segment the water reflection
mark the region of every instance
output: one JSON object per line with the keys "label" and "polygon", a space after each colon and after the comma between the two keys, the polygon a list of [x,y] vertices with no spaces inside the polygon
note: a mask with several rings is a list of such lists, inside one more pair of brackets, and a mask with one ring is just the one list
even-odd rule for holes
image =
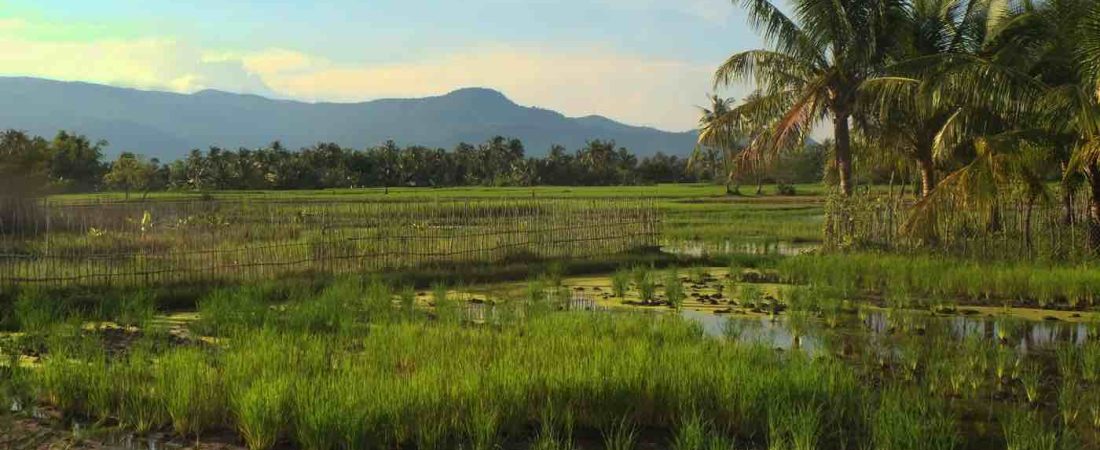
{"label": "water reflection", "polygon": [[1089,338],[1089,324],[1045,321],[1041,322],[1010,318],[995,318],[984,316],[931,316],[915,312],[895,311],[867,311],[852,315],[837,328],[827,328],[821,320],[814,320],[799,340],[799,345],[795,347],[796,333],[792,332],[789,316],[781,316],[777,318],[721,315],[686,309],[681,315],[699,323],[707,335],[725,337],[732,331],[737,339],[749,342],[756,342],[782,349],[797,348],[812,354],[819,352],[829,343],[843,345],[852,338],[884,342],[884,338],[900,334],[940,336],[957,341],[973,338],[1014,343],[1017,350],[1023,352],[1048,348],[1067,342],[1082,346]]}
{"label": "water reflection", "polygon": [[[774,320],[768,317],[735,317],[691,310],[685,310],[680,313],[685,317],[701,324],[704,331],[707,335],[735,339],[739,341],[763,344],[777,348],[786,349],[795,348],[796,337],[788,326],[785,318],[781,317]],[[818,352],[821,346],[820,340],[812,334],[798,337],[798,348],[811,354]]]}
{"label": "water reflection", "polygon": [[816,243],[800,243],[784,241],[736,241],[732,240],[716,241],[683,240],[664,243],[661,248],[663,252],[692,257],[702,257],[710,255],[746,254],[761,255],[772,255],[793,256],[817,249],[820,245]]}

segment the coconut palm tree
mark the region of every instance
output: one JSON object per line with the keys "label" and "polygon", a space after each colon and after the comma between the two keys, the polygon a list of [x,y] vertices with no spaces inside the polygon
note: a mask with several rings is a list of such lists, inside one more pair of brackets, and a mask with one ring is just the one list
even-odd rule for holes
{"label": "coconut palm tree", "polygon": [[770,48],[745,51],[734,54],[719,67],[715,75],[715,85],[720,87],[742,82],[753,82],[760,90],[761,96],[732,110],[721,119],[735,124],[744,117],[770,117],[768,138],[756,144],[761,152],[773,152],[789,145],[791,140],[800,141],[813,127],[831,118],[835,142],[834,156],[841,193],[846,196],[851,194],[851,119],[856,110],[860,84],[879,73],[886,63],[895,23],[900,16],[901,0],[793,0],[793,19],[768,0],[734,0],[748,11],[750,24],[760,32]]}
{"label": "coconut palm tree", "polygon": [[1039,101],[1035,102],[1032,125],[1046,133],[1045,139],[1064,168],[1063,179],[1067,180],[1080,173],[1089,185],[1089,243],[1091,251],[1100,253],[1100,80],[1100,4],[1094,0],[1051,0],[1036,4],[1025,2],[1002,32],[1003,48],[1010,49],[1015,56],[1011,59],[1046,87]]}
{"label": "coconut palm tree", "polygon": [[969,114],[982,111],[981,107],[968,107],[942,92],[944,78],[941,74],[961,64],[973,65],[982,61],[979,56],[1006,16],[1007,10],[1003,3],[984,0],[915,0],[904,4],[902,19],[897,22],[897,42],[891,53],[892,64],[884,69],[884,75],[867,81],[861,88],[861,107],[869,113],[863,131],[880,145],[899,152],[913,161],[920,175],[920,196],[927,197],[935,186],[935,161],[937,156],[943,159],[950,150],[947,146],[956,143],[943,139],[945,127],[962,125]]}
{"label": "coconut palm tree", "polygon": [[707,160],[712,156],[710,150],[716,150],[719,154],[727,195],[740,195],[740,185],[736,183],[739,156],[743,147],[740,130],[734,124],[721,120],[732,108],[734,101],[713,93],[709,98],[711,103],[709,107],[700,107],[701,114],[699,122],[699,131],[698,142],[688,162],[689,170]]}

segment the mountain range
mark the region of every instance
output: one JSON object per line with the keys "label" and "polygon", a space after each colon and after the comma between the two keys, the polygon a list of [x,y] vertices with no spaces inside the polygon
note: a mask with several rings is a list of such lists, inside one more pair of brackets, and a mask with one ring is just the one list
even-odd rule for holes
{"label": "mountain range", "polygon": [[329,141],[358,149],[392,140],[401,145],[420,145],[450,149],[460,142],[479,143],[497,135],[522,139],[529,155],[544,155],[554,143],[573,150],[594,139],[611,140],[641,156],[661,152],[680,155],[690,154],[696,139],[695,131],[677,133],[623,124],[601,116],[569,117],[551,110],[518,105],[496,90],[480,88],[461,89],[441,96],[412,99],[386,99],[355,103],[311,103],[208,90],[186,94],[131,89],[94,84],[19,77],[0,77],[0,129],[16,129],[48,137],[62,129],[109,141],[107,156],[129,151],[164,160],[178,159],[192,149],[261,147],[278,140],[291,149]]}

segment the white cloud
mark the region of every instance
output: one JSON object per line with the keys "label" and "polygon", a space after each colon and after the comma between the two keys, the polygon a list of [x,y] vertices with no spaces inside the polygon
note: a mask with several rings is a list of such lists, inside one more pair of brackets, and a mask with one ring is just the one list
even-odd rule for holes
{"label": "white cloud", "polygon": [[244,56],[245,66],[256,73],[274,90],[290,97],[314,100],[352,101],[385,97],[415,97],[442,94],[459,87],[480,86],[501,90],[519,103],[558,110],[571,115],[603,114],[632,123],[652,125],[675,129],[692,128],[696,119],[694,105],[703,101],[709,86],[710,67],[676,61],[647,58],[598,49],[563,52],[534,48],[493,46],[474,49],[409,63],[382,65],[340,64],[327,60],[284,50],[276,50]]}
{"label": "white cloud", "polygon": [[693,127],[698,116],[694,106],[705,103],[713,67],[685,62],[627,54],[604,48],[572,50],[508,46],[488,46],[432,56],[408,63],[380,64],[341,62],[285,49],[244,52],[200,48],[178,40],[161,38],[79,41],[33,41],[12,30],[28,26],[21,22],[0,22],[0,74],[86,81],[143,88],[190,92],[208,88],[314,101],[356,101],[388,97],[414,97],[443,94],[457,88],[477,86],[499,89],[518,103],[557,110],[572,116],[599,114],[630,123],[679,130]]}

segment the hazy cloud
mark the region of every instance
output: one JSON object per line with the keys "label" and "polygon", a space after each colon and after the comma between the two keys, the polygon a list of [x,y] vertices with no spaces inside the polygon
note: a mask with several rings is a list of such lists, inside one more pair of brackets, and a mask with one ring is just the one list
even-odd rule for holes
{"label": "hazy cloud", "polygon": [[694,126],[698,114],[695,106],[706,102],[712,67],[680,61],[633,55],[604,48],[562,50],[547,48],[508,46],[485,46],[452,53],[427,56],[420,60],[393,64],[371,64],[331,60],[287,49],[241,52],[199,48],[179,40],[166,38],[72,41],[33,41],[21,37],[28,23],[9,20],[0,22],[0,74],[94,82],[142,88],[190,92],[208,88],[312,101],[358,101],[389,97],[412,97],[439,95],[461,87],[481,86],[500,90],[519,103],[554,109],[569,115],[601,114],[630,123],[683,131]]}

